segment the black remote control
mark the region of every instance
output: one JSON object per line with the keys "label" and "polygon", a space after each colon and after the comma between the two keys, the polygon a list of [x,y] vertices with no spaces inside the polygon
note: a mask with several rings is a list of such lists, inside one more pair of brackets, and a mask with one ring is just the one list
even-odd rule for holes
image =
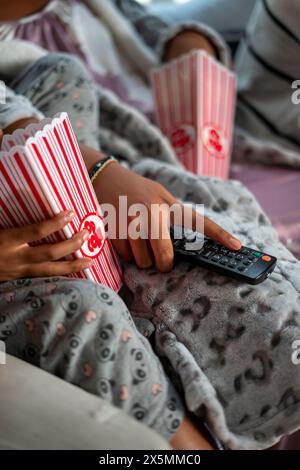
{"label": "black remote control", "polygon": [[262,282],[271,275],[276,265],[277,259],[270,255],[244,246],[238,251],[231,250],[218,243],[199,234],[191,231],[181,230],[181,238],[175,238],[174,231],[172,227],[170,231],[174,250],[175,258],[180,258],[208,269],[213,270],[222,274],[253,285],[258,284]]}

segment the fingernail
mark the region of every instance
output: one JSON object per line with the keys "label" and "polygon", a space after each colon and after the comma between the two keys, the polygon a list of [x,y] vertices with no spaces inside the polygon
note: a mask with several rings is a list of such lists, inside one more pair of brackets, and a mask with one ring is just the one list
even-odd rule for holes
{"label": "fingernail", "polygon": [[241,248],[241,242],[237,239],[233,237],[232,237],[229,239],[229,243],[233,249],[238,250]]}
{"label": "fingernail", "polygon": [[85,230],[83,231],[81,231],[74,234],[72,238],[76,240],[81,240],[83,244],[89,237],[89,232]]}
{"label": "fingernail", "polygon": [[83,241],[85,241],[89,238],[90,234],[89,232],[85,230],[83,233],[82,237]]}
{"label": "fingernail", "polygon": [[75,212],[72,210],[70,210],[66,212],[64,217],[66,221],[69,221],[73,219],[75,215]]}

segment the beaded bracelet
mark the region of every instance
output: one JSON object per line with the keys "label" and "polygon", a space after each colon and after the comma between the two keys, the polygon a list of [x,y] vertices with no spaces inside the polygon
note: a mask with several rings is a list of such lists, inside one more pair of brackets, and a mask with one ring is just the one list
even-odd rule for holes
{"label": "beaded bracelet", "polygon": [[105,167],[109,165],[110,163],[117,162],[116,158],[112,156],[108,156],[103,159],[97,162],[90,171],[89,174],[91,182],[93,183],[99,174],[103,171]]}

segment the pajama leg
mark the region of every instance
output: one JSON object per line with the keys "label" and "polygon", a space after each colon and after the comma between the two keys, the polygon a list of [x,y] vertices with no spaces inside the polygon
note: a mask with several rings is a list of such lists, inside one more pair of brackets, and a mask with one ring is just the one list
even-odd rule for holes
{"label": "pajama leg", "polygon": [[83,66],[78,59],[70,55],[64,54],[49,54],[36,62],[22,73],[10,86],[14,91],[27,97],[33,104],[36,108],[48,117],[53,117],[56,113],[67,112],[69,116],[77,138],[79,143],[88,145],[99,150],[98,128],[99,116],[98,97],[93,83]]}
{"label": "pajama leg", "polygon": [[0,339],[5,341],[8,353],[34,364],[86,390],[99,396],[120,408],[169,439],[177,430],[183,417],[182,407],[174,389],[167,379],[159,360],[153,352],[148,340],[138,332],[125,305],[119,296],[108,288],[88,281],[59,278],[28,279],[0,284]]}

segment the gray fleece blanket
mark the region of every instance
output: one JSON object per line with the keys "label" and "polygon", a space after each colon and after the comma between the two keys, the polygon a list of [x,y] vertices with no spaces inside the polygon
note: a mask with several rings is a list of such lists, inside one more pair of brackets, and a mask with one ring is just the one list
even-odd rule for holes
{"label": "gray fleece blanket", "polygon": [[[204,204],[208,216],[239,237],[244,244],[270,253],[278,258],[277,268],[270,278],[258,286],[250,286],[182,262],[176,265],[171,274],[160,274],[154,268],[143,271],[132,265],[125,267],[125,280],[127,288],[126,302],[136,321],[150,339],[171,377],[181,391],[189,410],[206,421],[220,440],[231,449],[261,449],[270,447],[288,434],[300,429],[300,363],[300,355],[293,347],[300,338],[300,263],[279,241],[278,236],[252,194],[239,182],[196,177],[182,170],[168,142],[148,120],[121,102],[107,90],[99,90],[99,100],[101,111],[100,139],[103,150],[123,158],[134,171],[159,182],[182,201]],[[295,154],[272,144],[259,141],[236,130],[233,155],[237,160],[297,166],[299,159]],[[144,160],[140,155],[147,155],[152,159]]]}
{"label": "gray fleece blanket", "polygon": [[160,182],[181,200],[205,204],[207,215],[240,238],[244,244],[270,253],[278,257],[278,265],[271,277],[259,286],[250,286],[183,262],[178,263],[170,274],[160,274],[155,269],[141,270],[131,264],[125,268],[125,280],[127,287],[126,301],[133,316],[144,327],[146,336],[152,335],[154,347],[171,376],[181,390],[188,409],[193,413],[205,419],[219,439],[231,449],[262,449],[271,446],[283,436],[300,428],[300,366],[292,361],[294,341],[300,339],[300,264],[280,242],[274,229],[253,196],[238,182],[196,177],[173,166],[151,160],[146,160],[135,165],[134,170],[140,174]]}

